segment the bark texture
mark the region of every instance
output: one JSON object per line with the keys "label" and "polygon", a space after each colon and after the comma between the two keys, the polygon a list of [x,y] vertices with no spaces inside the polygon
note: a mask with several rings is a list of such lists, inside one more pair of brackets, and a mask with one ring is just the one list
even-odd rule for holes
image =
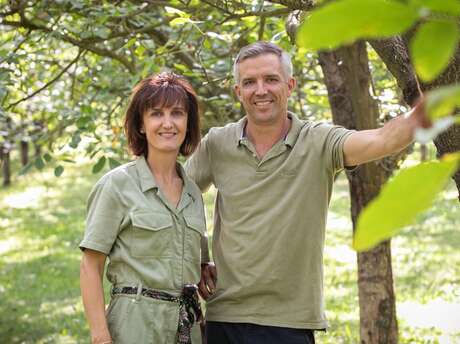
{"label": "bark texture", "polygon": [[11,173],[10,158],[10,154],[9,150],[2,146],[0,146],[1,156],[1,163],[3,178],[3,186],[6,187],[10,185],[11,183]]}
{"label": "bark texture", "polygon": [[20,144],[21,158],[21,162],[22,166],[26,166],[28,164],[29,152],[29,145],[28,141],[22,140],[21,140]]}
{"label": "bark texture", "polygon": [[[365,43],[359,42],[354,45],[331,52],[323,52],[319,54],[319,59],[323,72],[333,115],[334,122],[348,128],[360,130],[377,128],[379,115],[377,103],[369,92],[371,80]],[[388,241],[367,252],[358,254],[358,278],[360,313],[360,333],[361,343],[398,343],[398,333],[393,285],[390,242]],[[361,166],[355,171],[347,174],[350,188],[352,221],[355,229],[357,218],[360,212],[379,192],[382,185],[388,178],[388,170],[383,168],[380,162],[373,162]]]}

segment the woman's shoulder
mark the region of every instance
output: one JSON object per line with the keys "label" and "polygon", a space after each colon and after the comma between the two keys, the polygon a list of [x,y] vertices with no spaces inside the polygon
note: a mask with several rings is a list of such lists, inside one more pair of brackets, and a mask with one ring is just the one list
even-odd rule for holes
{"label": "woman's shoulder", "polygon": [[126,163],[114,168],[107,172],[99,179],[95,185],[95,187],[99,187],[109,185],[117,185],[121,184],[122,185],[129,179],[133,178],[136,162],[135,160]]}

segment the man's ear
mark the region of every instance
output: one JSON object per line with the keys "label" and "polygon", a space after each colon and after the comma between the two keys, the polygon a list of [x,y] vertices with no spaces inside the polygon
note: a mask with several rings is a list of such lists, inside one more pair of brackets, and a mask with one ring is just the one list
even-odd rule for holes
{"label": "man's ear", "polygon": [[290,77],[287,83],[288,87],[288,96],[290,96],[296,85],[296,79],[292,77]]}
{"label": "man's ear", "polygon": [[239,88],[238,84],[235,84],[233,87],[233,89],[235,93],[239,100],[240,99],[241,101],[240,94],[240,86]]}

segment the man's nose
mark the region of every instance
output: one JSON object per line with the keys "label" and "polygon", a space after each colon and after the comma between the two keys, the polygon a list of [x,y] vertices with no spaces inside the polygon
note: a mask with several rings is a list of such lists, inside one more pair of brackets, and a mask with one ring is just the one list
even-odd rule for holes
{"label": "man's nose", "polygon": [[256,87],[256,94],[259,95],[263,95],[267,93],[267,92],[264,81],[261,80],[257,82]]}

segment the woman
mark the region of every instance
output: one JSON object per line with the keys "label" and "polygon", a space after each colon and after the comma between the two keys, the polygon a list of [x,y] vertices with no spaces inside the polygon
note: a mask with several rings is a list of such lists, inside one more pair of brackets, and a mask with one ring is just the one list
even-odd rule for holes
{"label": "woman", "polygon": [[[80,246],[83,251],[80,276],[83,303],[91,332],[92,343],[201,343],[197,321],[200,316],[195,290],[188,285],[200,281],[200,242],[205,248],[203,253],[207,255],[206,229],[201,192],[185,174],[177,159],[179,153],[185,156],[190,155],[199,143],[200,133],[197,97],[191,85],[183,78],[171,73],[162,73],[143,80],[134,88],[126,114],[124,127],[129,147],[138,158],[107,173],[97,183],[89,196],[87,220],[85,234]],[[106,278],[112,283],[110,304],[105,315],[102,276],[107,255],[109,259]]]}

